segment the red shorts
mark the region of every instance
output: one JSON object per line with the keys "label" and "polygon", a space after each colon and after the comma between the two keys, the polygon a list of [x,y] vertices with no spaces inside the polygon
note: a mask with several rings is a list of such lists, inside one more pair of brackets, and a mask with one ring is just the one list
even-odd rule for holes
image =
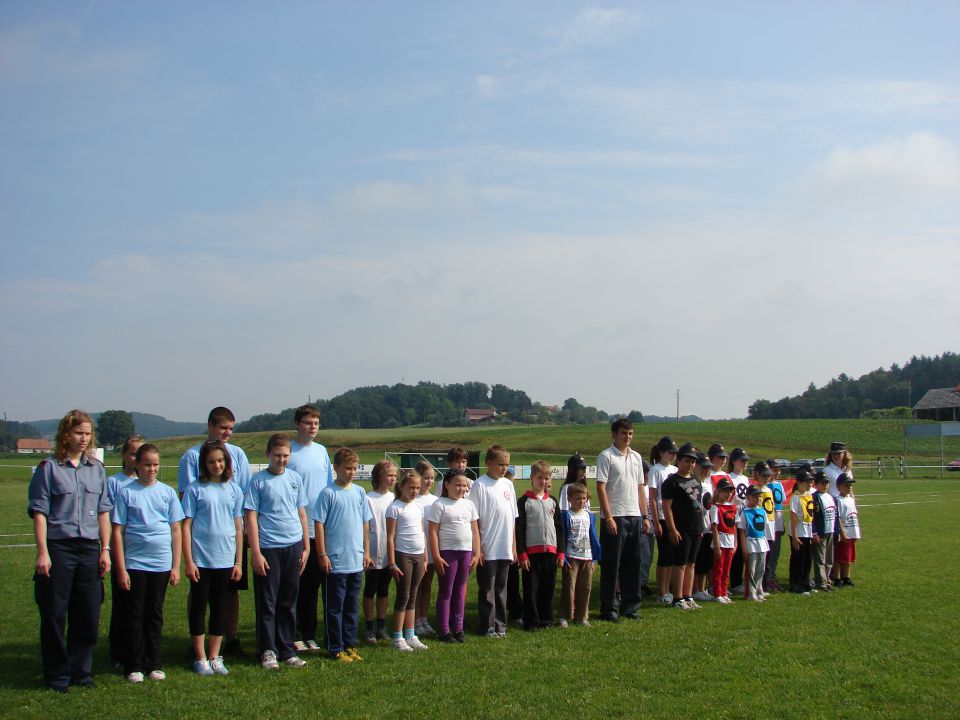
{"label": "red shorts", "polygon": [[834,560],[834,564],[847,564],[856,562],[856,540],[839,541],[835,547]]}

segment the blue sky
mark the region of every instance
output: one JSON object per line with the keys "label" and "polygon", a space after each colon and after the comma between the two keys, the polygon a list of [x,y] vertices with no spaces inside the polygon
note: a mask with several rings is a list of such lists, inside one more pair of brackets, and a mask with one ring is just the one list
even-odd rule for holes
{"label": "blue sky", "polygon": [[4,355],[0,404],[11,420],[57,416],[70,407],[157,412],[173,419],[202,419],[213,404],[229,404],[241,418],[374,383],[481,380],[525,389],[534,399],[555,404],[570,396],[608,410],[671,414],[679,387],[682,411],[709,417],[743,416],[751,400],[797,393],[843,372],[855,375],[918,355],[960,350],[960,283],[951,282],[960,254],[960,57],[955,37],[960,18],[957,3],[483,3],[279,3],[223,3],[0,2],[0,222]]}

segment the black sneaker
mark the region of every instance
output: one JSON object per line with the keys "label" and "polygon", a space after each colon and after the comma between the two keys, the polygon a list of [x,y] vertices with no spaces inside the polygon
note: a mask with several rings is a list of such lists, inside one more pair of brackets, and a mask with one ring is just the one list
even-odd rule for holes
{"label": "black sneaker", "polygon": [[619,622],[619,617],[615,613],[613,614],[600,615],[599,618],[602,621],[606,622],[615,623],[614,624]]}
{"label": "black sneaker", "polygon": [[444,633],[439,633],[436,639],[440,642],[444,643],[451,644],[456,642],[452,634],[448,632]]}
{"label": "black sneaker", "polygon": [[223,655],[235,657],[243,657],[247,655],[241,645],[239,638],[237,637],[226,642],[223,647]]}
{"label": "black sneaker", "polygon": [[841,578],[840,583],[841,584],[845,586],[851,587],[855,586],[854,582],[848,577],[844,578]]}
{"label": "black sneaker", "polygon": [[465,642],[464,635],[463,631],[459,631],[452,633],[453,638],[456,642],[461,644]]}

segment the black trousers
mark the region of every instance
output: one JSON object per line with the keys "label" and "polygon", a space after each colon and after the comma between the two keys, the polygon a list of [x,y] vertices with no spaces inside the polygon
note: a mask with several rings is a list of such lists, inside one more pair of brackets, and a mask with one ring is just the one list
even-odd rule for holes
{"label": "black trousers", "polygon": [[258,655],[262,655],[267,650],[275,651],[280,661],[295,656],[296,610],[299,587],[299,562],[303,548],[302,541],[289,546],[278,548],[260,548],[269,568],[266,577],[253,573],[256,604],[256,620]]}
{"label": "black trousers", "polygon": [[497,633],[505,633],[507,629],[507,611],[506,607],[507,595],[507,582],[511,560],[489,560],[477,566],[479,627],[481,634],[485,634],[492,627]]}
{"label": "black trousers", "polygon": [[811,589],[812,549],[810,538],[798,538],[800,549],[794,550],[791,542],[791,551],[789,564],[790,582],[790,588],[792,592],[805,592]]}
{"label": "black trousers", "polygon": [[99,630],[100,606],[103,600],[103,587],[99,574],[99,545],[97,541],[73,539],[69,540],[48,540],[48,550],[51,560],[50,576],[34,575],[34,595],[39,611],[42,667],[45,683],[52,687],[62,688],[71,683],[86,682],[92,678],[92,661]]}
{"label": "black trousers", "polygon": [[127,570],[130,577],[130,588],[126,602],[128,617],[125,629],[126,645],[124,653],[124,674],[135,672],[147,673],[160,668],[160,647],[163,625],[163,605],[171,571],[157,572],[138,570]]}
{"label": "black trousers", "polygon": [[316,640],[318,623],[318,600],[322,577],[318,559],[315,552],[311,552],[308,558],[307,565],[299,579],[299,588],[296,611],[297,629],[296,637],[300,640]]}
{"label": "black trousers", "polygon": [[601,555],[600,614],[602,618],[615,617],[614,601],[618,583],[621,597],[620,614],[629,616],[637,614],[640,608],[641,598],[641,579],[640,568],[642,557],[642,546],[641,542],[642,522],[640,516],[623,516],[614,518],[617,528],[617,535],[612,534],[608,531],[606,522],[602,520],[600,533]]}
{"label": "black trousers", "polygon": [[507,590],[507,609],[510,620],[515,620],[523,617],[524,613],[523,606],[523,601],[521,593],[521,586],[519,565],[511,564],[508,569]]}
{"label": "black trousers", "polygon": [[534,630],[540,627],[547,627],[552,624],[553,612],[553,603],[556,586],[557,564],[557,555],[550,553],[536,553],[528,556],[530,564],[530,570],[522,570],[523,594],[523,615],[524,629]]}
{"label": "black trousers", "polygon": [[208,631],[211,636],[223,636],[225,631],[227,598],[232,568],[201,568],[199,568],[199,582],[191,582],[188,598],[188,613],[189,631],[192,636],[205,635],[204,622],[208,605],[210,609]]}

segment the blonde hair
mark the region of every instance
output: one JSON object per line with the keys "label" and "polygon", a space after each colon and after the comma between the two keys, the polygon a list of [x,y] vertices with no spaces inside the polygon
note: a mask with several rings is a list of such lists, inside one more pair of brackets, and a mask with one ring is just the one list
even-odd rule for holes
{"label": "blonde hair", "polygon": [[380,486],[380,480],[381,476],[387,473],[391,468],[398,470],[396,464],[389,460],[383,460],[376,463],[373,468],[371,474],[371,483],[374,490],[377,490]]}
{"label": "blonde hair", "polygon": [[401,472],[396,485],[397,491],[397,498],[399,499],[400,495],[399,491],[403,488],[404,485],[414,479],[420,480],[420,475],[416,470],[410,469],[405,469]]}
{"label": "blonde hair", "polygon": [[59,422],[55,440],[55,457],[61,461],[67,459],[68,449],[68,434],[76,427],[84,423],[89,423],[91,428],[91,435],[90,440],[84,452],[91,459],[95,457],[95,449],[97,445],[94,421],[88,413],[82,410],[75,409],[68,412]]}
{"label": "blonde hair", "polygon": [[544,460],[538,460],[531,465],[531,472],[530,470],[531,477],[535,474],[545,475],[548,479],[552,477],[552,467],[550,463]]}

